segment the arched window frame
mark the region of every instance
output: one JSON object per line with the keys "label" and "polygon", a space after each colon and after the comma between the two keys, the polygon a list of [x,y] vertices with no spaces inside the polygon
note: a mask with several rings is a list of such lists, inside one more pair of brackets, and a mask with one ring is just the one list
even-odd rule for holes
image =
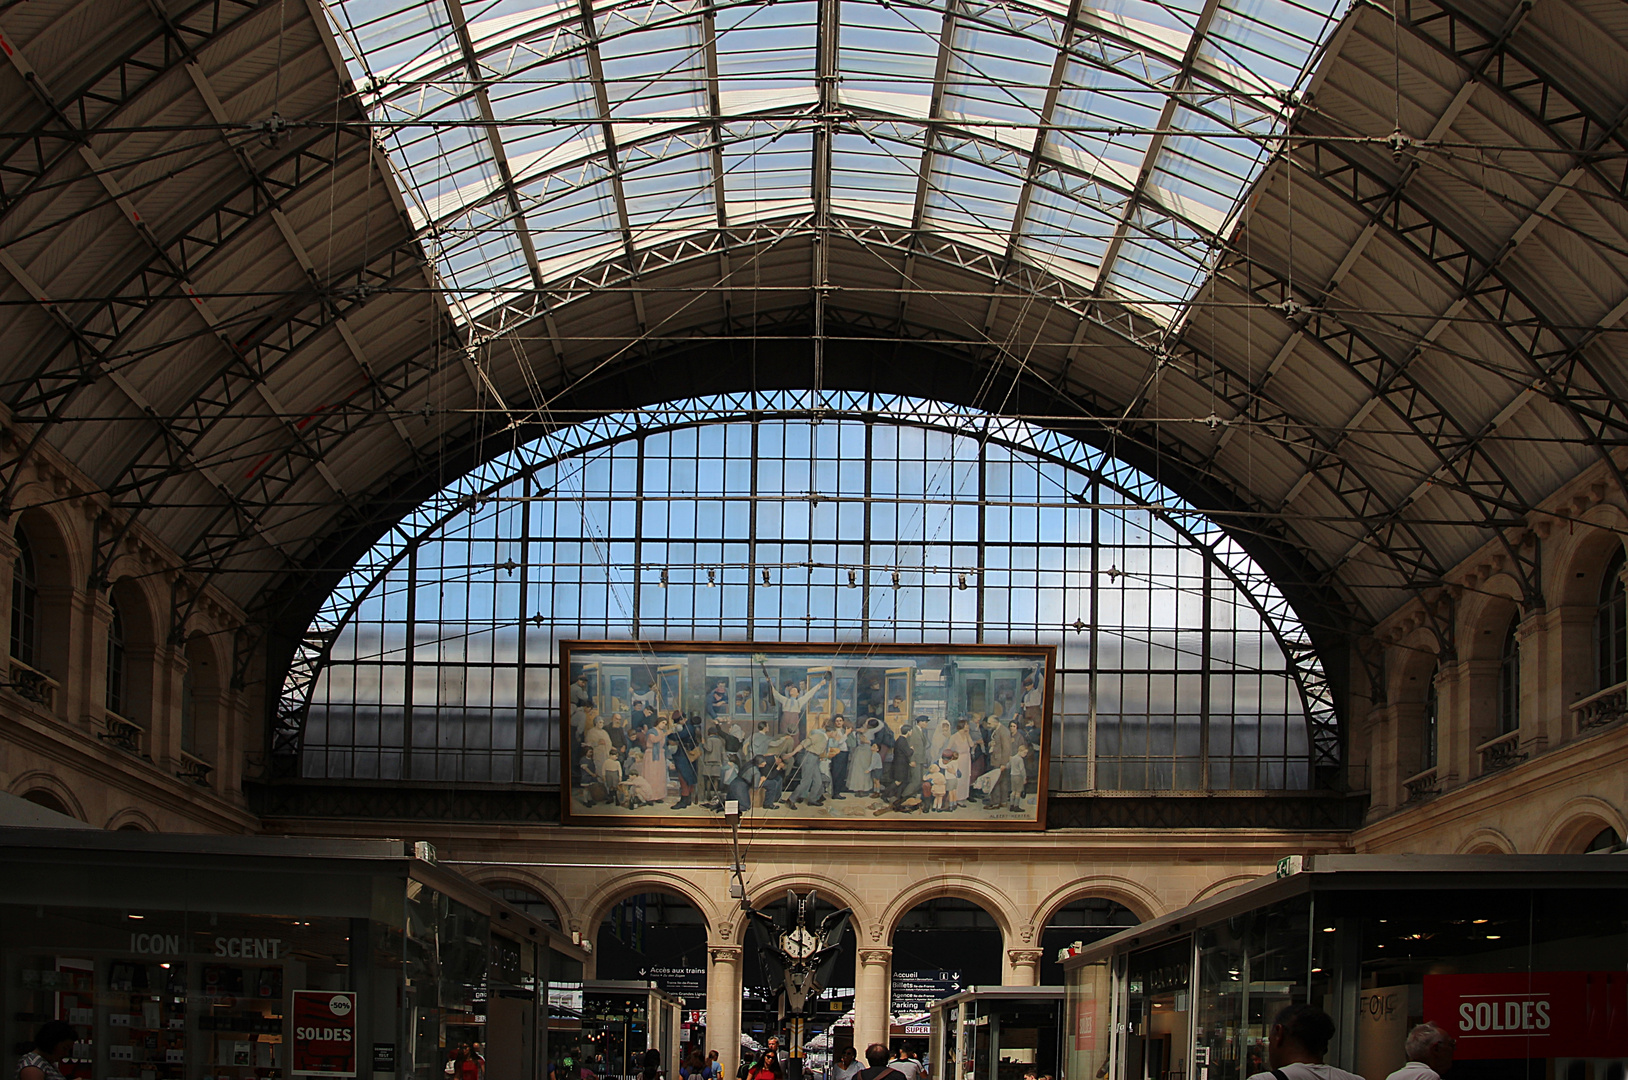
{"label": "arched window frame", "polygon": [[27,534],[20,530],[15,534],[18,551],[13,567],[10,654],[12,659],[31,669],[37,669],[38,654],[40,601],[37,565]]}
{"label": "arched window frame", "polygon": [[1596,664],[1596,690],[1602,690],[1628,680],[1628,589],[1623,580],[1625,552],[1619,545],[1607,566],[1602,580],[1594,625]]}
{"label": "arched window frame", "polygon": [[1521,687],[1521,647],[1519,637],[1521,613],[1517,610],[1509,620],[1501,646],[1499,665],[1497,734],[1505,735],[1518,730],[1520,725]]}
{"label": "arched window frame", "polygon": [[[1194,549],[1247,599],[1280,647],[1306,712],[1312,774],[1328,776],[1339,763],[1340,738],[1332,691],[1300,618],[1274,583],[1234,538],[1151,476],[1080,441],[1049,429],[948,404],[879,394],[835,393],[827,395],[829,412],[837,416],[972,437],[1019,448],[1024,453],[1072,471],[1079,486],[1076,502],[1096,494],[1159,509],[1159,521]],[[464,513],[494,501],[510,484],[533,483],[543,470],[602,451],[615,444],[679,430],[748,421],[809,421],[808,395],[784,394],[740,394],[670,403],[664,407],[609,415],[567,427],[516,448],[456,480],[409,513],[363,556],[361,563],[342,579],[317,613],[293,659],[283,686],[271,747],[274,756],[299,757],[305,715],[329,650],[360,604],[385,575],[403,564],[411,574],[419,547]],[[533,497],[549,495],[544,486]]]}
{"label": "arched window frame", "polygon": [[1441,669],[1439,661],[1431,670],[1425,690],[1424,707],[1421,725],[1421,753],[1420,772],[1436,768],[1439,762],[1440,708],[1440,696],[1437,682]]}
{"label": "arched window frame", "polygon": [[110,615],[107,634],[106,681],[105,706],[108,711],[124,719],[130,719],[129,672],[128,643],[125,624],[120,605],[116,599],[109,597]]}

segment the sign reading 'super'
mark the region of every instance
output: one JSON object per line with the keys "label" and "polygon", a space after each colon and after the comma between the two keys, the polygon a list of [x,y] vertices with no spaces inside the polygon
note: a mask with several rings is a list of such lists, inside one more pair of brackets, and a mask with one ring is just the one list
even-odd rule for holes
{"label": "sign reading 'super'", "polygon": [[1620,1057],[1628,1055],[1628,976],[1621,972],[1549,972],[1425,975],[1423,989],[1424,1016],[1457,1037],[1456,1059],[1537,1059],[1557,1057]]}
{"label": "sign reading 'super'", "polygon": [[291,1074],[296,1076],[353,1077],[357,1076],[356,1057],[356,994],[349,992],[294,990],[293,995],[293,1026],[291,1046]]}

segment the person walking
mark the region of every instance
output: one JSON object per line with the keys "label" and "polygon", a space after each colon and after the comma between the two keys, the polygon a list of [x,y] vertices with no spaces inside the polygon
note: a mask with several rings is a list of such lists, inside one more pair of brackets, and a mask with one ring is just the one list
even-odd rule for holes
{"label": "person walking", "polygon": [[887,1046],[881,1043],[872,1043],[866,1047],[865,1055],[868,1067],[856,1073],[856,1080],[903,1080],[900,1074],[889,1066],[889,1051]]}
{"label": "person walking", "polygon": [[783,1080],[786,1072],[781,1064],[777,1050],[771,1046],[767,1046],[755,1053],[742,1070],[742,1080]]}
{"label": "person walking", "polygon": [[16,1074],[17,1080],[64,1080],[59,1068],[60,1063],[71,1055],[77,1037],[73,1025],[61,1020],[52,1020],[43,1024],[36,1032],[32,1049],[22,1054],[19,1060]]}
{"label": "person walking", "polygon": [[1432,1020],[1413,1027],[1407,1035],[1404,1048],[1408,1058],[1407,1064],[1391,1073],[1385,1080],[1438,1080],[1452,1068],[1456,1041]]}
{"label": "person walking", "polygon": [[852,1080],[863,1068],[857,1063],[857,1053],[854,1047],[850,1045],[841,1048],[827,1071],[828,1080]]}
{"label": "person walking", "polygon": [[890,1068],[899,1074],[905,1080],[918,1080],[921,1072],[921,1063],[914,1056],[908,1046],[901,1045],[896,1052],[894,1058],[889,1064]]}
{"label": "person walking", "polygon": [[1290,1006],[1279,1012],[1273,1022],[1268,1038],[1267,1070],[1252,1075],[1248,1080],[1363,1080],[1355,1074],[1322,1062],[1335,1029],[1334,1021],[1319,1008],[1308,1004]]}

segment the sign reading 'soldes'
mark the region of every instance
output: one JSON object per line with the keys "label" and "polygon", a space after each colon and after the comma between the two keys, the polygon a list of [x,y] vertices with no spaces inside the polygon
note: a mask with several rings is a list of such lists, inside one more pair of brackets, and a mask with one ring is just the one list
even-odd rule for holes
{"label": "sign reading 'soldes'", "polygon": [[694,825],[721,818],[729,801],[755,824],[794,827],[896,827],[912,821],[929,828],[1043,829],[1049,755],[1054,653],[1052,647],[566,642],[562,644],[562,743],[567,749],[563,802],[567,822]]}

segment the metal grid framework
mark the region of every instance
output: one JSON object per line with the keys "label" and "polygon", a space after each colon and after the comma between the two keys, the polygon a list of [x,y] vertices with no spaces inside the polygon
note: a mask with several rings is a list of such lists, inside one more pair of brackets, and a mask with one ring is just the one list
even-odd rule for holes
{"label": "metal grid framework", "polygon": [[[685,238],[792,217],[825,232],[846,218],[959,237],[1007,268],[1030,265],[1106,298],[1126,301],[1165,327],[1177,325],[1280,135],[1314,53],[1335,25],[1332,0],[1127,0],[1108,6],[1054,2],[799,0],[777,3],[686,0],[335,0],[327,5],[367,112],[378,122],[411,201],[410,213],[462,320],[501,326],[490,310],[575,272]],[[811,285],[825,284],[817,255]]]}
{"label": "metal grid framework", "polygon": [[1322,669],[1280,593],[1232,540],[1151,478],[1083,444],[1025,424],[917,400],[844,394],[839,419],[809,420],[810,395],[789,393],[688,401],[577,426],[509,453],[456,483],[413,513],[355,569],[312,628],[283,696],[284,733],[305,777],[556,783],[559,638],[1050,643],[1060,647],[1053,782],[1057,790],[1304,790],[1337,763],[1337,730]]}

